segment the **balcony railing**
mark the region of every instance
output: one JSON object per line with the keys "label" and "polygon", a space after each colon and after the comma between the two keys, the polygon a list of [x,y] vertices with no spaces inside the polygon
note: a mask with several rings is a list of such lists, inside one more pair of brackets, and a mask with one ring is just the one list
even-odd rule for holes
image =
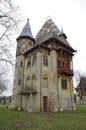
{"label": "balcony railing", "polygon": [[73,70],[69,69],[71,68],[63,67],[59,67],[58,70],[58,74],[64,74],[69,76],[73,76]]}
{"label": "balcony railing", "polygon": [[23,89],[20,93],[23,95],[29,95],[30,93],[35,94],[37,93],[37,89],[35,88],[26,87],[24,88]]}

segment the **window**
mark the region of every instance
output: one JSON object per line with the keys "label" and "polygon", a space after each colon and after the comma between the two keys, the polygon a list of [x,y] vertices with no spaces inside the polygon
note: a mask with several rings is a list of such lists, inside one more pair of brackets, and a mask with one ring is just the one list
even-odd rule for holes
{"label": "window", "polygon": [[26,79],[26,87],[30,87],[30,77],[29,75]]}
{"label": "window", "polygon": [[48,66],[48,55],[44,54],[43,57],[43,65]]}
{"label": "window", "polygon": [[37,55],[35,53],[33,56],[32,65],[35,65],[37,60]]}
{"label": "window", "polygon": [[62,89],[67,89],[67,80],[62,79]]}
{"label": "window", "polygon": [[58,61],[57,65],[59,66],[57,67],[61,67],[61,61],[60,60],[56,60]]}
{"label": "window", "polygon": [[46,88],[48,87],[48,78],[45,78],[44,76],[43,81],[43,87]]}
{"label": "window", "polygon": [[31,66],[31,56],[29,56],[28,59],[27,64],[27,68]]}
{"label": "window", "polygon": [[43,87],[46,88],[48,87],[48,78],[47,74],[44,74],[43,79]]}
{"label": "window", "polygon": [[21,62],[21,68],[22,66],[22,60]]}
{"label": "window", "polygon": [[29,42],[29,46],[32,46],[32,42],[30,40]]}
{"label": "window", "polygon": [[21,79],[18,79],[18,85],[21,85]]}
{"label": "window", "polygon": [[32,76],[32,88],[36,88],[36,75],[34,73]]}
{"label": "window", "polygon": [[64,61],[62,61],[62,67],[64,67]]}

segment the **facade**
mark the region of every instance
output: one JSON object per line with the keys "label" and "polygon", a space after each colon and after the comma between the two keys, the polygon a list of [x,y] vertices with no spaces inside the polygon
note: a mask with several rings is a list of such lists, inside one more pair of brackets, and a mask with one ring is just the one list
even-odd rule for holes
{"label": "facade", "polygon": [[72,78],[73,74],[73,64],[72,59],[76,51],[71,47],[67,40],[67,37],[63,31],[63,30],[60,31],[51,18],[45,22],[35,38],[33,37],[30,26],[29,21],[28,19],[27,22],[22,31],[20,35],[17,39],[17,40],[16,63],[14,81],[13,93],[13,97],[12,101],[13,103],[13,107],[20,109],[18,110],[22,109],[25,111],[31,112],[46,111],[50,111],[54,112],[68,110],[74,110],[75,108],[74,99],[73,86],[73,82]]}

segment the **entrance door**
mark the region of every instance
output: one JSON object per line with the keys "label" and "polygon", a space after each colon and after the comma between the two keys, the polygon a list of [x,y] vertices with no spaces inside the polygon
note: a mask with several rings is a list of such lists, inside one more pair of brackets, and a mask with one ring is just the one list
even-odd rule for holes
{"label": "entrance door", "polygon": [[45,113],[47,110],[47,96],[43,96],[43,109]]}

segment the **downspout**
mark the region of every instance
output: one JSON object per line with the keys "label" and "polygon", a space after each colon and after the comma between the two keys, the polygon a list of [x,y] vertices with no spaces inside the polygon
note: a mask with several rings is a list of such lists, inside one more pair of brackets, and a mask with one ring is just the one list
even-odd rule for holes
{"label": "downspout", "polygon": [[[22,70],[23,68],[22,72],[23,70],[22,82],[22,90],[23,92],[24,82],[24,69],[25,63],[24,65],[25,61],[25,58],[23,61],[22,68],[23,66]],[[22,106],[22,95],[20,93],[20,109],[24,108]],[[24,58],[24,57],[23,56],[23,58]]]}
{"label": "downspout", "polygon": [[70,92],[71,104],[71,108],[73,111],[72,99],[72,77],[70,77]]}
{"label": "downspout", "polygon": [[59,89],[60,85],[59,87],[59,82],[60,74],[58,74],[58,68],[59,70],[58,61],[58,55],[57,57],[57,95],[58,107],[58,111],[60,111],[60,96],[59,91],[60,91]]}
{"label": "downspout", "polygon": [[42,110],[42,52],[40,48],[40,113]]}
{"label": "downspout", "polygon": [[59,83],[58,77],[59,79],[59,75],[57,75],[57,93],[58,105],[58,111],[60,111],[60,102],[59,89],[59,85],[58,81]]}

